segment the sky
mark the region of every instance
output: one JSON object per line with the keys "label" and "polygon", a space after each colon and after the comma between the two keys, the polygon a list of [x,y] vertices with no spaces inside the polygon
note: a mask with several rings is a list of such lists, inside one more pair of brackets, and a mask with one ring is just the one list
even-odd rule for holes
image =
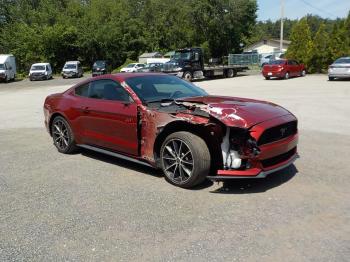
{"label": "sky", "polygon": [[[302,17],[309,13],[314,15],[318,15],[324,18],[329,18],[334,19],[338,17],[342,18],[346,17],[350,9],[350,0],[284,0],[285,6],[284,10],[286,18],[297,19]],[[270,19],[274,21],[280,18],[281,0],[257,0],[258,4],[258,21],[262,21]]]}

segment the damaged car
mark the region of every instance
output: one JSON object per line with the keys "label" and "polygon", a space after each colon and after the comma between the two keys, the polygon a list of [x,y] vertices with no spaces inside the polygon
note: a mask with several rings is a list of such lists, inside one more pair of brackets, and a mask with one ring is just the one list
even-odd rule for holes
{"label": "damaged car", "polygon": [[292,113],[278,105],[268,102],[244,98],[208,95],[205,91],[191,83],[174,76],[158,73],[122,73],[124,74],[105,75],[86,80],[61,93],[49,95],[46,99],[44,105],[45,124],[54,144],[59,152],[69,154],[80,148],[92,150],[163,170],[165,179],[172,184],[184,188],[191,188],[201,183],[208,178],[214,181],[221,181],[238,178],[264,178],[269,174],[291,165],[298,156],[297,151],[298,136],[297,119]]}

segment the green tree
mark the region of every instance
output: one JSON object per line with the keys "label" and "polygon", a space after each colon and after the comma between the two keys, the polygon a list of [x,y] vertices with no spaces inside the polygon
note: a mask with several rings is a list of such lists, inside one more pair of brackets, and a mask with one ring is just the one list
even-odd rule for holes
{"label": "green tree", "polygon": [[291,43],[286,53],[286,57],[289,58],[295,59],[300,62],[306,64],[304,65],[309,66],[310,59],[310,55],[312,48],[312,44],[311,33],[309,27],[305,18],[302,18],[298,23],[293,26],[290,37]]}
{"label": "green tree", "polygon": [[308,67],[309,72],[315,72],[320,73],[327,68],[329,59],[328,56],[328,52],[329,36],[325,29],[324,23],[320,24],[319,28],[313,40],[312,48],[310,54],[309,69]]}

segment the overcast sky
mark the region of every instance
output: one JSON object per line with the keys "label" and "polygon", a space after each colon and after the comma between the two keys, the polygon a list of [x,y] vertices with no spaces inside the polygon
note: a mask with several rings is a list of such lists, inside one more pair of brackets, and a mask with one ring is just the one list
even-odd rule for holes
{"label": "overcast sky", "polygon": [[[284,0],[285,4],[285,17],[293,19],[300,18],[304,16],[309,13],[320,16],[324,18],[331,18],[342,17],[340,18],[346,17],[350,9],[350,0]],[[270,19],[274,21],[280,18],[280,6],[281,0],[257,0],[258,4],[258,20],[261,21],[265,20]]]}

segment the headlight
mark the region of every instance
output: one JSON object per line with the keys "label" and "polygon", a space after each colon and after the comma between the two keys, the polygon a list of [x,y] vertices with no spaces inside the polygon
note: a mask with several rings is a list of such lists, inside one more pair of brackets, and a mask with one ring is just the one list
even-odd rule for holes
{"label": "headlight", "polygon": [[48,75],[48,73],[46,72],[43,74]]}

